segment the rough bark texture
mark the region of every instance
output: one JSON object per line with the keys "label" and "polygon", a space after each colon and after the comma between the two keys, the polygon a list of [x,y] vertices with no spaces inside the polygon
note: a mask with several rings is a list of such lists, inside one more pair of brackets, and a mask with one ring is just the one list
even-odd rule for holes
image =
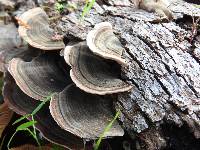
{"label": "rough bark texture", "polygon": [[77,39],[85,40],[87,33],[95,24],[103,21],[107,21],[111,22],[116,33],[126,49],[124,56],[129,62],[128,68],[123,68],[122,77],[130,82],[134,87],[131,92],[120,94],[116,103],[116,108],[122,110],[121,120],[126,130],[128,130],[129,134],[138,133],[142,140],[147,145],[146,149],[159,149],[166,146],[166,142],[160,130],[160,125],[167,122],[176,124],[177,126],[181,126],[186,123],[197,139],[200,138],[200,79],[200,61],[199,34],[191,44],[190,42],[191,36],[191,28],[184,28],[181,23],[186,24],[187,16],[191,20],[192,16],[200,16],[200,10],[189,4],[182,1],[177,1],[170,4],[170,8],[173,12],[175,17],[174,21],[165,23],[159,20],[159,17],[152,13],[126,6],[99,5],[95,4],[94,8],[91,12],[85,19],[84,23],[80,24],[78,19],[77,12],[63,17],[61,22],[59,23],[61,28],[66,35],[66,39],[70,41],[74,38]]}
{"label": "rough bark texture", "polygon": [[120,109],[122,113],[120,119],[124,127],[130,135],[137,134],[141,141],[145,143],[146,147],[137,146],[138,149],[159,149],[166,146],[166,137],[162,134],[161,126],[166,123],[181,127],[184,123],[190,130],[196,138],[200,138],[200,50],[200,34],[199,30],[191,43],[192,31],[192,15],[195,19],[200,16],[200,9],[195,7],[191,4],[185,2],[181,0],[171,0],[170,8],[175,18],[172,22],[165,22],[159,19],[159,16],[154,13],[150,13],[132,6],[127,3],[124,5],[119,5],[112,1],[107,0],[95,3],[94,7],[86,17],[84,21],[80,22],[80,17],[81,11],[78,10],[62,16],[61,20],[57,21],[57,30],[65,35],[65,43],[85,40],[88,32],[93,28],[95,24],[105,21],[109,21],[113,26],[115,33],[119,38],[126,50],[123,57],[125,57],[129,65],[127,68],[122,68],[122,78],[129,81],[134,87],[132,91],[120,94],[115,104],[115,108]]}

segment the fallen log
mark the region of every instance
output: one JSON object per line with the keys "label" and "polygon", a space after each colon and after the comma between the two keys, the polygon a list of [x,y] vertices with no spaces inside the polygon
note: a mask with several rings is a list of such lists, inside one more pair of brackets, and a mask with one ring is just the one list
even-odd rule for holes
{"label": "fallen log", "polygon": [[[138,141],[136,145],[136,149],[146,149],[153,150],[155,149],[170,148],[171,140],[168,135],[165,134],[165,130],[170,126],[173,128],[186,126],[196,140],[200,139],[200,49],[200,32],[197,26],[198,22],[194,22],[200,17],[200,9],[191,4],[181,0],[171,0],[169,7],[173,14],[174,18],[171,22],[161,18],[158,14],[145,11],[133,6],[131,2],[127,0],[126,5],[118,5],[112,0],[101,1],[96,2],[88,15],[80,21],[81,10],[80,9],[62,14],[60,18],[51,23],[52,26],[59,34],[64,35],[64,41],[65,45],[76,42],[85,41],[87,36],[88,32],[92,30],[95,25],[102,22],[111,22],[114,32],[117,36],[125,49],[123,56],[129,66],[123,67],[121,76],[123,80],[128,81],[133,87],[131,91],[123,93],[117,95],[118,99],[114,101],[113,108],[122,112],[119,120],[125,130],[133,140]],[[30,8],[23,5],[23,9],[14,11],[12,15],[20,14]],[[37,5],[44,7],[44,2],[36,3],[34,7]],[[47,15],[52,16],[51,11]],[[175,141],[179,141],[178,137]]]}
{"label": "fallen log", "polygon": [[129,81],[134,87],[131,92],[123,93],[118,96],[118,99],[115,103],[115,107],[122,112],[120,119],[124,127],[130,135],[135,134],[139,135],[140,140],[146,143],[146,149],[159,149],[167,145],[167,138],[163,136],[161,128],[162,124],[174,124],[179,127],[186,123],[187,127],[194,135],[197,139],[200,138],[200,85],[200,57],[199,55],[200,51],[199,47],[200,41],[199,28],[195,36],[192,35],[193,25],[192,19],[197,19],[200,15],[200,10],[191,4],[180,0],[178,1],[172,1],[169,7],[172,11],[175,18],[172,22],[163,22],[155,13],[151,13],[138,9],[127,6],[114,6],[103,3],[95,4],[89,15],[86,16],[83,23],[79,24],[78,13],[74,12],[62,17],[58,24],[65,37],[66,42],[74,40],[85,40],[87,34],[95,24],[105,21],[109,21],[113,26],[115,33],[119,38],[126,50],[123,56],[128,62],[128,68],[122,68],[122,78]]}

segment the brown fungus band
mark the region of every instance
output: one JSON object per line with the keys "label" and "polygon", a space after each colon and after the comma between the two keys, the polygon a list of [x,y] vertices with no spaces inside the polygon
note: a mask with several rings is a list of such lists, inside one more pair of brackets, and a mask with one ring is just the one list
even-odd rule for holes
{"label": "brown fungus band", "polygon": [[[20,21],[19,24],[20,25],[18,30],[21,37],[26,41],[32,46],[43,50],[58,50],[64,48],[64,44],[62,40],[54,40],[53,38],[55,35],[54,31],[49,27],[48,18],[47,14],[40,8],[34,8],[27,11],[23,14],[20,16],[19,21]],[[21,25],[20,23],[21,21]]]}
{"label": "brown fungus band", "polygon": [[65,66],[62,66],[62,59],[54,54],[49,53],[47,54],[43,54],[35,58],[30,62],[26,62],[20,59],[16,58],[12,59],[9,64],[9,71],[22,91],[29,96],[37,100],[41,100],[46,97],[55,92],[61,92],[70,82],[71,84],[71,80],[68,74],[67,75],[67,70],[64,70]]}
{"label": "brown fungus band", "polygon": [[87,36],[87,44],[88,46],[91,50],[93,52],[97,55],[98,55],[107,59],[111,59],[116,61],[120,64],[121,64],[125,66],[127,65],[126,60],[122,58],[122,54],[124,50],[119,40],[113,32],[112,25],[108,22],[103,22],[96,25],[95,25],[94,29],[89,32]]}
{"label": "brown fungus band", "polygon": [[102,95],[115,93],[122,92],[130,90],[133,87],[127,83],[123,81],[118,77],[120,76],[118,73],[113,67],[113,66],[108,63],[102,58],[93,54],[87,46],[85,42],[83,42],[73,46],[67,46],[65,49],[64,56],[65,60],[71,67],[70,75],[73,81],[78,87],[86,92],[94,94]]}
{"label": "brown fungus band", "polygon": [[[52,117],[50,113],[48,104],[45,104],[34,116],[35,121],[37,121],[36,127],[43,135],[48,141],[58,144],[67,148],[68,149],[80,149],[84,147],[82,139],[60,128],[57,124]],[[6,101],[11,109],[12,109],[17,113],[21,115],[31,114],[30,113],[41,103],[23,93],[20,89],[16,84],[13,78],[7,73],[5,77],[5,82],[3,92]]]}
{"label": "brown fungus band", "polygon": [[[113,116],[111,109],[112,108],[111,103],[111,99],[106,98],[101,96],[86,93],[78,88],[73,84],[72,84],[67,87],[60,93],[54,96],[51,101],[50,104],[50,111],[55,121],[64,129],[82,138],[93,139],[95,139],[99,137],[104,131],[104,130],[111,120],[112,120]],[[105,133],[104,137],[121,136],[123,136],[124,132],[117,122],[114,122],[113,126],[112,127],[109,131]]]}

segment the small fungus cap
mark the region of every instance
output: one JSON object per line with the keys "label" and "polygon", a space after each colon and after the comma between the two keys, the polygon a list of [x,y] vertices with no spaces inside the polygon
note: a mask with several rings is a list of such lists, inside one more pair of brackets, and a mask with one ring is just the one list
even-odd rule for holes
{"label": "small fungus cap", "polygon": [[94,29],[89,32],[87,36],[87,44],[91,51],[97,55],[98,55],[107,59],[111,59],[116,61],[120,64],[124,65],[125,66],[127,65],[126,60],[122,58],[122,54],[124,50],[119,40],[113,32],[112,25],[108,22],[103,22],[96,25],[95,25]]}
{"label": "small fungus cap", "polygon": [[123,81],[119,78],[120,74],[119,75],[115,69],[114,69],[112,65],[108,64],[105,59],[102,58],[93,54],[87,46],[85,42],[83,42],[72,46],[68,46],[65,48],[64,55],[65,61],[71,66],[70,75],[73,82],[81,89],[89,93],[101,95],[110,94],[128,91],[133,87],[127,83]]}
{"label": "small fungus cap", "polygon": [[62,40],[61,39],[57,40],[52,39],[55,35],[54,31],[49,27],[48,18],[47,13],[46,15],[45,11],[38,7],[39,8],[34,8],[27,11],[20,16],[18,20],[20,26],[19,27],[18,32],[19,30],[19,35],[32,46],[43,50],[58,50],[64,48],[64,44]]}
{"label": "small fungus cap", "polygon": [[15,58],[10,61],[8,69],[11,74],[22,91],[29,96],[37,100],[42,100],[48,96],[52,93],[57,92],[61,92],[70,82],[71,84],[71,79],[67,73],[67,69],[65,70],[64,71],[65,66],[62,66],[62,60],[58,55],[56,58],[55,54],[42,54],[31,61],[27,62],[19,58]]}

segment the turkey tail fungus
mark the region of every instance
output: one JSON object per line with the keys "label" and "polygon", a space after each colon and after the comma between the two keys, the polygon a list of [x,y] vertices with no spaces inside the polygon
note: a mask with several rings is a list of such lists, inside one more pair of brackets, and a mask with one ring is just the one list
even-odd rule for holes
{"label": "turkey tail fungus", "polygon": [[[19,35],[32,46],[43,50],[57,50],[62,49],[64,48],[64,44],[62,40],[53,40],[52,38],[54,35],[55,34],[53,30],[49,26],[47,13],[46,15],[45,11],[40,8],[34,8],[29,10],[20,16],[19,19],[24,22],[24,24],[20,23],[19,22],[19,27],[18,32],[19,30]],[[28,25],[23,25],[26,24]]]}
{"label": "turkey tail fungus", "polygon": [[[15,112],[20,115],[25,116],[38,110],[34,115],[34,119],[27,117],[30,121],[36,120],[35,126],[40,136],[42,146],[51,143],[59,145],[65,149],[84,150],[85,143],[92,147],[95,140],[103,141],[102,150],[111,148],[117,150],[123,147],[131,147],[131,149],[152,150],[159,149],[199,149],[200,129],[200,42],[199,29],[197,25],[200,15],[200,10],[196,5],[190,4],[182,0],[170,1],[168,7],[164,3],[160,9],[156,2],[161,2],[152,0],[154,6],[147,3],[143,7],[139,5],[140,0],[124,0],[106,0],[96,1],[89,14],[80,22],[79,15],[83,8],[82,4],[72,11],[68,11],[65,7],[70,7],[78,1],[63,1],[55,3],[56,8],[52,7],[56,1],[51,2],[30,0],[26,1],[0,0],[0,69],[4,74],[3,100],[6,102],[0,105],[0,121],[5,103],[9,108],[5,108],[5,117],[0,124],[0,133],[7,132],[5,128],[9,119],[7,112]],[[173,14],[174,20],[170,21],[160,18],[159,13],[163,14],[163,18],[172,18],[167,13]],[[64,11],[56,12],[60,7],[64,7]],[[116,118],[115,112],[121,112]],[[11,144],[11,148],[22,146],[16,146]],[[9,17],[7,21],[1,20]],[[147,10],[152,6],[152,10]],[[193,32],[195,25],[195,35]],[[190,43],[191,35],[193,39]],[[23,143],[28,145],[33,143]],[[134,6],[136,1],[138,5]],[[41,106],[39,110],[37,105]]]}
{"label": "turkey tail fungus", "polygon": [[112,69],[115,68],[109,64],[102,58],[93,54],[87,46],[85,42],[81,43],[80,43],[73,46],[67,46],[65,49],[64,53],[64,57],[66,61],[72,68],[70,72],[70,75],[74,83],[81,89],[89,93],[102,95],[116,93],[127,91],[129,91],[132,87],[132,86],[125,82],[120,79],[119,80],[120,73],[118,73],[116,69]]}
{"label": "turkey tail fungus", "polygon": [[59,66],[59,61],[63,61],[62,60],[59,56],[55,56],[54,54],[43,54],[35,58],[30,62],[26,62],[18,58],[15,58],[10,61],[8,70],[11,74],[15,80],[17,84],[22,90],[25,93],[29,96],[37,100],[41,100],[48,96],[51,93],[57,92],[61,92],[71,81],[69,75],[65,74],[61,68],[63,66]]}
{"label": "turkey tail fungus", "polygon": [[[79,149],[83,148],[83,143],[82,139],[64,130],[59,127],[51,116],[48,106],[48,104],[46,104],[34,117],[34,118],[37,122],[36,127],[48,141],[52,142],[65,147],[69,149]],[[30,97],[23,93],[17,85],[12,77],[8,72],[5,77],[5,80],[3,93],[6,101],[11,109],[15,112],[21,115],[23,115],[30,114],[40,103],[40,102]]]}
{"label": "turkey tail fungus", "polygon": [[[109,99],[105,97],[101,97],[97,95],[93,95],[80,90],[80,89],[73,84],[72,84],[68,86],[62,91],[62,92],[54,96],[53,97],[50,103],[50,111],[55,121],[64,129],[82,138],[87,139],[97,139],[103,133],[105,128],[113,117],[111,109],[111,99]],[[105,133],[104,137],[123,136],[124,132],[122,128],[120,127],[118,123],[115,122],[112,127],[109,131]]]}
{"label": "turkey tail fungus", "polygon": [[[130,84],[120,79],[120,68],[113,68],[112,63],[108,62],[108,59],[115,60],[121,64],[125,62],[121,57],[123,49],[119,41],[112,32],[111,27],[103,34],[103,40],[107,41],[107,38],[111,39],[108,45],[106,55],[101,55],[101,52],[95,53],[89,49],[85,41],[72,46],[67,45],[64,52],[64,60],[57,51],[63,48],[63,42],[50,39],[54,32],[49,28],[47,14],[40,8],[34,8],[22,14],[18,19],[19,27],[19,35],[33,47],[39,48],[41,53],[39,53],[30,59],[26,59],[29,55],[17,58],[17,54],[9,59],[8,64],[8,71],[9,71],[5,77],[4,96],[11,109],[21,115],[25,115],[30,113],[40,104],[38,100],[43,100],[52,93],[56,93],[50,103],[50,112],[49,109],[49,104],[46,104],[34,117],[37,122],[36,127],[44,136],[47,140],[65,147],[73,149],[80,149],[83,143],[83,139],[91,140],[99,138],[113,117],[113,113],[112,104],[113,98],[109,96],[97,96],[99,95],[103,95],[129,91],[132,87]],[[124,135],[124,131],[116,121],[110,130],[102,137],[105,138]],[[103,43],[100,43],[100,51],[104,49]],[[31,46],[27,49],[31,52]],[[47,50],[57,50],[52,52]],[[9,72],[13,76],[9,77]]]}
{"label": "turkey tail fungus", "polygon": [[90,31],[87,36],[87,44],[91,51],[97,55],[98,55],[107,59],[111,59],[114,60],[123,65],[127,65],[125,59],[122,58],[122,54],[124,50],[119,40],[115,35],[113,32],[112,25],[108,22],[101,22],[103,23],[96,24],[93,30]]}

